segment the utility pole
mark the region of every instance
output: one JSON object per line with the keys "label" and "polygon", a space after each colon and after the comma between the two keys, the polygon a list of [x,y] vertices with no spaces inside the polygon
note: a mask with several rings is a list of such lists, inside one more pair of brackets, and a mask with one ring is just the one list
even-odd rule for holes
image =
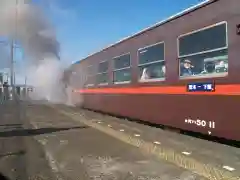
{"label": "utility pole", "polygon": [[10,84],[12,88],[14,85],[14,45],[13,40],[12,40],[10,48],[11,48],[10,51]]}
{"label": "utility pole", "polygon": [[27,76],[25,76],[25,87],[27,87]]}
{"label": "utility pole", "polygon": [[16,5],[15,14],[15,36],[12,40],[11,38],[10,51],[10,77],[12,92],[12,97],[14,101],[15,99],[15,84],[14,79],[15,81],[14,65],[14,57],[15,41],[16,43],[15,39],[17,38],[17,30],[18,14],[18,0],[16,0],[16,2],[15,7]]}
{"label": "utility pole", "polygon": [[15,94],[14,79],[14,42],[15,41],[11,40],[10,51],[10,84],[12,91],[11,89],[12,93],[12,99],[15,100]]}

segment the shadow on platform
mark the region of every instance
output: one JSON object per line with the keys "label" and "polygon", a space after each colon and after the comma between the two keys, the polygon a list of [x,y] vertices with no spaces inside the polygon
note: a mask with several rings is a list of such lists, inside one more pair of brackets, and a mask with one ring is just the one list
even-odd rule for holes
{"label": "shadow on platform", "polygon": [[11,180],[5,176],[1,173],[0,174],[0,180]]}
{"label": "shadow on platform", "polygon": [[22,124],[0,124],[0,127],[5,126],[9,127],[10,126],[14,126],[12,127],[18,126],[22,126]]}
{"label": "shadow on platform", "polygon": [[20,156],[25,154],[26,152],[22,150],[20,150],[20,151],[3,154],[0,154],[0,159],[5,157],[12,156]]}
{"label": "shadow on platform", "polygon": [[22,129],[7,131],[0,132],[0,137],[10,137],[27,136],[32,136],[44,134],[48,134],[56,132],[70,130],[77,129],[81,129],[90,128],[87,126],[77,126],[79,127],[62,128],[52,128],[54,127],[48,128],[32,129]]}

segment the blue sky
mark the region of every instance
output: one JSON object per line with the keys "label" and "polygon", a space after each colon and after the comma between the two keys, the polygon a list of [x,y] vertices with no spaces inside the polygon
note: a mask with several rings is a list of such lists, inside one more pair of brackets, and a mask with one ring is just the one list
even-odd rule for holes
{"label": "blue sky", "polygon": [[63,61],[70,63],[81,59],[85,57],[90,53],[94,52],[125,37],[133,34],[147,27],[172,15],[200,2],[200,0],[123,0],[119,1],[105,0],[100,1],[96,0],[33,0],[33,2],[41,6],[50,20],[54,25],[56,29],[58,39],[61,44],[61,53]]}

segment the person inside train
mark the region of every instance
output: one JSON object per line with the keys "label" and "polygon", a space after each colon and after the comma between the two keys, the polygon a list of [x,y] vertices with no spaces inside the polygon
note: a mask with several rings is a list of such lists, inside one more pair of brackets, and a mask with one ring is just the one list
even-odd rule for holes
{"label": "person inside train", "polygon": [[163,76],[165,76],[166,70],[165,64],[164,66],[163,64],[162,69]]}
{"label": "person inside train", "polygon": [[147,68],[144,68],[142,72],[142,74],[140,80],[146,80],[150,78],[150,76]]}
{"label": "person inside train", "polygon": [[216,71],[217,73],[226,72],[228,71],[228,64],[222,60],[216,65]]}
{"label": "person inside train", "polygon": [[203,67],[203,71],[199,74],[209,74],[217,72],[215,71],[216,63],[215,61],[206,61],[208,62],[204,62]]}
{"label": "person inside train", "polygon": [[162,68],[160,68],[156,66],[156,67],[153,72],[154,72],[154,74],[153,78],[164,78],[165,76],[166,69],[164,64],[163,66],[160,67]]}
{"label": "person inside train", "polygon": [[181,68],[181,76],[189,76],[194,75],[193,70],[194,66],[192,64],[190,60],[186,59],[185,59],[183,63],[183,66]]}
{"label": "person inside train", "polygon": [[205,69],[208,74],[215,73],[215,62],[211,61],[210,62],[206,62],[205,65]]}

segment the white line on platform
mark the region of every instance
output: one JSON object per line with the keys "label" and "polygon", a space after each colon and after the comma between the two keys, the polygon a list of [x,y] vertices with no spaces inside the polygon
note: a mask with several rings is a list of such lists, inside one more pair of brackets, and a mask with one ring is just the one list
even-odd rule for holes
{"label": "white line on platform", "polygon": [[141,135],[139,134],[134,134],[134,136],[139,137]]}
{"label": "white line on platform", "polygon": [[121,132],[125,131],[123,130],[125,129],[120,129]]}
{"label": "white line on platform", "polygon": [[228,170],[229,171],[234,171],[235,169],[235,168],[228,166],[223,166],[223,168]]}
{"label": "white line on platform", "polygon": [[155,141],[154,144],[162,144],[158,141]]}
{"label": "white line on platform", "polygon": [[109,125],[107,126],[111,128],[113,126]]}
{"label": "white line on platform", "polygon": [[34,129],[38,129],[37,125],[33,123],[30,124],[32,125]]}
{"label": "white line on platform", "polygon": [[190,155],[192,153],[188,152],[182,152],[182,154],[186,155]]}
{"label": "white line on platform", "polygon": [[103,122],[99,121],[97,123],[101,124]]}
{"label": "white line on platform", "polygon": [[45,152],[46,156],[47,160],[48,160],[49,164],[52,169],[56,174],[56,175],[59,180],[64,180],[60,177],[59,177],[58,173],[60,173],[59,169],[56,162],[53,157],[51,153],[48,151]]}

